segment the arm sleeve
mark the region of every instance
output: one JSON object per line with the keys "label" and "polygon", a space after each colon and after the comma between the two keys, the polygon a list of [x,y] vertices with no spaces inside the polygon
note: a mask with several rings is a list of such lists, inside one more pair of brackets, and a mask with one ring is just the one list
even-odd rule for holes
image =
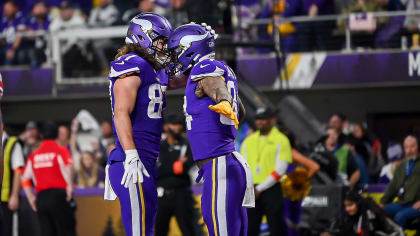
{"label": "arm sleeve", "polygon": [[[257,185],[256,188],[257,191],[262,192],[273,186],[275,184],[280,180],[281,176],[285,174],[287,170],[288,164],[288,162],[283,159],[285,154],[287,154],[287,150],[282,150],[281,146],[282,145],[278,144],[276,150],[276,164],[275,168],[272,173],[268,176],[266,180],[260,184]],[[286,152],[284,153],[281,152]],[[291,156],[291,151],[290,154]]]}
{"label": "arm sleeve", "polygon": [[14,171],[18,171],[25,165],[23,151],[22,146],[18,141],[13,148],[11,155],[11,166]]}
{"label": "arm sleeve", "polygon": [[[71,169],[70,171],[71,164],[70,165],[69,162],[68,157],[64,156],[67,155],[64,153],[62,154],[58,154],[57,157],[58,164],[62,175],[67,184],[67,185],[71,185],[72,182],[71,177]],[[70,158],[70,163],[71,163],[71,159]]]}
{"label": "arm sleeve", "polygon": [[217,62],[213,60],[207,59],[209,60],[204,60],[201,62],[195,65],[193,69],[191,70],[190,77],[189,77],[191,81],[196,82],[207,77],[216,77],[223,76],[225,73],[225,69],[222,64]]}
{"label": "arm sleeve", "polygon": [[28,187],[32,186],[31,180],[34,180],[35,183],[34,173],[33,175],[32,159],[31,156],[30,156],[27,161],[22,175],[21,182],[22,187]]}
{"label": "arm sleeve", "polygon": [[67,149],[63,147],[61,150],[61,155],[64,165],[69,166],[73,166],[73,161],[70,153]]}

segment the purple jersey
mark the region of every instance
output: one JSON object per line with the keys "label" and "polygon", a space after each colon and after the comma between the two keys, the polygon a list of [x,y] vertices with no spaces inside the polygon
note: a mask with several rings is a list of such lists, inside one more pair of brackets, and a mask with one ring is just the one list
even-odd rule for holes
{"label": "purple jersey", "polygon": [[4,37],[7,44],[7,49],[11,48],[15,40],[17,32],[25,29],[25,18],[23,17],[21,12],[17,12],[14,18],[9,20],[6,16],[3,16],[0,23],[0,32],[3,37]]}
{"label": "purple jersey", "polygon": [[224,155],[235,151],[234,142],[236,135],[236,130],[233,121],[222,115],[210,110],[207,106],[217,104],[209,97],[198,98],[195,94],[196,87],[198,81],[207,77],[215,77],[219,76],[223,77],[226,84],[233,98],[233,108],[235,113],[238,114],[238,93],[236,76],[231,68],[224,63],[216,60],[209,59],[205,59],[194,66],[191,71],[186,88],[184,100],[184,110],[186,117],[187,132],[194,158],[195,161]]}
{"label": "purple jersey", "polygon": [[47,18],[41,23],[38,22],[35,17],[31,17],[28,21],[26,25],[28,29],[35,30],[33,31],[42,30],[48,31],[50,23],[51,23],[51,19],[47,16]]}
{"label": "purple jersey", "polygon": [[[159,153],[161,136],[162,132],[163,118],[162,114],[166,104],[166,97],[165,92],[167,79],[166,74],[160,71],[156,72],[152,66],[145,60],[134,53],[129,53],[110,63],[111,70],[109,75],[110,83],[110,93],[112,109],[114,115],[114,106],[115,100],[113,90],[114,84],[117,79],[122,79],[134,75],[141,77],[141,84],[138,90],[136,103],[134,109],[130,115],[132,124],[134,141],[140,157],[157,159]],[[116,141],[116,149],[123,154],[123,150],[117,135],[114,120],[113,123],[113,130]],[[109,161],[124,161],[125,155],[114,155]],[[162,83],[160,78],[162,76]]]}

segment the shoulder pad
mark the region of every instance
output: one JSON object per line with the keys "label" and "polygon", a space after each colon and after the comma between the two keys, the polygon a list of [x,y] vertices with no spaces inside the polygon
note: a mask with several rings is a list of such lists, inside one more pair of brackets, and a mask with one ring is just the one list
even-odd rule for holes
{"label": "shoulder pad", "polygon": [[144,59],[135,54],[129,53],[131,54],[124,55],[118,58],[110,63],[110,70],[109,77],[114,79],[123,78],[130,75],[139,74],[143,67],[146,62]]}
{"label": "shoulder pad", "polygon": [[192,70],[191,69],[190,77],[189,77],[191,81],[197,81],[202,79],[206,77],[212,77],[223,76],[225,73],[225,68],[219,61],[210,59],[207,59],[202,61],[195,65],[194,66]]}

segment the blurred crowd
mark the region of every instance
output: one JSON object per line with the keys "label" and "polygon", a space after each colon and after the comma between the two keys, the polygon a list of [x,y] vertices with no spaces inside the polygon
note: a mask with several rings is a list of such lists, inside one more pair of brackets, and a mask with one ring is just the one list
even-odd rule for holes
{"label": "blurred crowd", "polygon": [[[9,1],[0,6],[2,13],[0,28],[0,65],[30,65],[36,68],[47,62],[51,54],[48,44],[49,37],[44,33],[79,28],[99,28],[126,24],[132,17],[141,12],[153,12],[166,16],[174,27],[193,21],[206,22],[220,33],[233,34],[235,42],[251,43],[272,42],[273,26],[270,24],[254,25],[256,19],[271,19],[280,20],[284,18],[296,16],[307,16],[309,20],[301,22],[291,22],[283,21],[277,29],[280,34],[282,49],[287,52],[326,50],[340,50],[346,47],[345,36],[348,29],[351,35],[351,48],[405,48],[419,45],[418,38],[420,18],[416,15],[389,17],[374,17],[369,13],[388,11],[405,11],[409,13],[420,9],[418,0],[348,0],[344,1],[330,0],[317,1],[313,0],[257,0],[235,1],[222,0],[218,1],[164,0],[114,1],[110,0],[39,1],[29,0]],[[108,60],[113,57],[118,46],[123,43],[121,39],[78,40],[74,38],[66,41],[60,49],[63,60],[63,74],[68,77],[90,76],[93,71],[104,75],[108,74]],[[317,21],[316,16],[350,13],[349,19]],[[238,53],[261,53],[272,52],[272,48],[247,47],[239,49]]]}
{"label": "blurred crowd", "polygon": [[[326,123],[326,134],[310,147],[304,146],[295,139],[292,132],[278,122],[275,111],[269,109],[259,110],[254,118],[255,123],[244,123],[239,127],[236,147],[248,161],[254,176],[256,200],[256,209],[248,211],[250,235],[257,235],[261,232],[260,224],[263,214],[268,215],[268,222],[271,232],[279,232],[284,236],[286,231],[286,207],[277,199],[281,196],[288,200],[295,210],[301,209],[299,200],[309,193],[308,183],[319,186],[343,186],[347,189],[353,189],[344,196],[342,204],[346,213],[343,217],[331,219],[325,222],[321,231],[325,236],[338,235],[360,235],[354,230],[361,230],[374,232],[384,232],[388,235],[403,235],[402,230],[411,227],[413,219],[420,220],[420,183],[416,180],[420,175],[420,165],[417,138],[409,135],[405,139],[384,143],[369,132],[365,125],[348,121],[344,115],[339,113],[333,114]],[[169,220],[172,215],[178,216],[182,231],[189,232],[193,235],[200,235],[197,223],[198,215],[193,206],[191,187],[194,183],[197,169],[193,164],[191,152],[185,132],[183,116],[172,114],[165,117],[164,133],[162,138],[158,180],[159,209],[156,223],[159,235],[167,235]],[[66,190],[70,200],[75,188],[104,187],[106,165],[109,154],[115,147],[112,123],[106,120],[99,123],[87,110],[81,110],[70,123],[63,123],[57,126],[58,132],[54,141],[69,154],[68,159],[64,157],[63,166],[70,166],[72,174],[67,174],[61,169],[62,174],[72,178],[68,184],[72,188]],[[28,169],[35,153],[40,152],[51,141],[44,127],[49,125],[30,121],[25,125],[24,132],[18,134],[6,124],[3,134],[4,156],[4,165],[10,167],[14,174],[9,179],[17,175],[22,176],[22,186],[33,209],[43,207],[39,200],[36,206],[31,201],[31,193],[27,191]],[[369,199],[365,199],[356,191],[365,189],[370,184],[386,184],[387,188],[379,204]],[[19,208],[19,187],[10,187],[10,196],[4,205],[11,214]],[[287,174],[292,182],[291,190],[279,183],[280,178]],[[46,202],[58,199],[60,193],[53,193],[47,198],[43,197]],[[37,189],[44,184],[38,175],[34,184]],[[368,214],[377,218],[359,218]],[[73,220],[75,213],[70,213],[68,217]],[[396,203],[391,201],[396,197],[400,197]],[[26,168],[21,175],[19,169]],[[170,204],[174,201],[178,201],[176,205]],[[300,168],[307,169],[303,173]],[[75,230],[73,225],[69,230]]]}
{"label": "blurred crowd", "polygon": [[[192,18],[204,22],[211,22],[215,25],[217,14],[201,14],[204,12],[209,13],[208,9],[214,9],[215,13],[219,9],[214,1],[209,1],[203,4],[193,3],[186,5],[187,0],[159,0],[119,1],[115,3],[111,0],[81,1],[8,1],[0,5],[2,11],[0,29],[0,65],[30,65],[36,68],[47,61],[46,55],[49,55],[47,44],[48,37],[47,32],[53,33],[64,30],[73,29],[99,28],[120,25],[125,25],[136,15],[142,12],[154,12],[166,16],[174,27],[190,22]],[[60,49],[63,57],[63,71],[66,76],[74,76],[73,70],[77,68],[78,74],[83,73],[84,69],[89,68],[107,75],[109,59],[113,57],[116,50],[123,41],[119,40],[113,41],[107,38],[99,39],[89,42],[82,42],[74,38],[66,41]]]}

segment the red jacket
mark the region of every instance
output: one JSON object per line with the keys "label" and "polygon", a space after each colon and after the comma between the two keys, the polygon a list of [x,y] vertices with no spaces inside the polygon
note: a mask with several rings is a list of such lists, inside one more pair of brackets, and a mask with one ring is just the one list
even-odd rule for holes
{"label": "red jacket", "polygon": [[46,140],[41,143],[40,147],[33,152],[27,159],[22,178],[22,186],[25,187],[32,186],[31,179],[34,184],[37,192],[49,189],[58,188],[66,189],[71,180],[70,166],[72,166],[72,162],[70,152],[65,148],[61,146],[54,140]]}

